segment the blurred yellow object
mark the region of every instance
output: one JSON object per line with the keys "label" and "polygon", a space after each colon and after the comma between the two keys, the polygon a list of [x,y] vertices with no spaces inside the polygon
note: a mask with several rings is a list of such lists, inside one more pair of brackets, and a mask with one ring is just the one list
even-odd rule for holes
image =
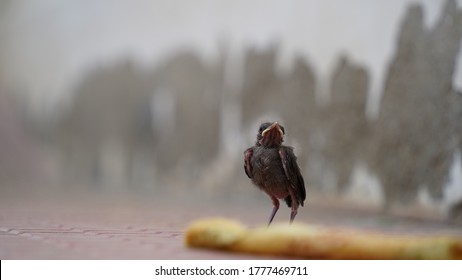
{"label": "blurred yellow object", "polygon": [[191,224],[186,232],[185,241],[187,246],[268,255],[315,259],[462,259],[462,239],[448,236],[419,236],[384,234],[380,233],[321,227],[296,223],[292,224],[277,224],[249,229],[237,221],[217,218],[197,221]]}

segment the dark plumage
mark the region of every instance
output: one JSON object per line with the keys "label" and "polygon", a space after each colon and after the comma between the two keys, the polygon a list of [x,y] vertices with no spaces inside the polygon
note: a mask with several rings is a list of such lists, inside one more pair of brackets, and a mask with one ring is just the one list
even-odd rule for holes
{"label": "dark plumage", "polygon": [[298,205],[304,206],[306,195],[304,180],[300,172],[292,147],[282,145],[283,139],[285,132],[284,127],[280,125],[276,122],[272,123],[267,122],[262,124],[259,129],[257,136],[257,140],[254,146],[247,149],[244,153],[244,168],[245,172],[255,185],[270,196],[274,206],[270,216],[269,223],[270,225],[279,207],[279,199],[284,199],[287,204],[291,209],[290,223],[292,222],[297,214]]}

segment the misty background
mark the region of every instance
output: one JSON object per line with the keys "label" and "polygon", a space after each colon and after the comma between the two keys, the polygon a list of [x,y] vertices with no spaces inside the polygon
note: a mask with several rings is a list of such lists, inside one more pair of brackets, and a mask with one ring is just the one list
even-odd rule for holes
{"label": "misty background", "polygon": [[451,219],[462,220],[462,52],[462,1],[447,0],[397,1],[178,1],[116,1],[0,0],[0,191],[42,192],[48,189],[59,192],[133,193],[153,196],[166,189],[174,193],[188,191],[210,195],[264,197],[251,184],[243,171],[243,151],[254,143],[260,122],[278,120],[286,127],[286,144],[294,146],[309,193],[389,210],[408,205],[423,207]]}

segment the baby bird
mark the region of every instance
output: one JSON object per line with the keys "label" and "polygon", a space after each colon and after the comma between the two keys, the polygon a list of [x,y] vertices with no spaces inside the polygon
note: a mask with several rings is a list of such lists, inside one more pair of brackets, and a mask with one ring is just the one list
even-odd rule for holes
{"label": "baby bird", "polygon": [[292,223],[297,213],[299,205],[304,206],[304,202],[306,198],[306,192],[303,178],[296,160],[297,160],[292,147],[282,145],[283,139],[285,132],[284,127],[276,122],[273,123],[267,122],[260,125],[256,142],[254,146],[247,149],[244,153],[244,169],[246,174],[256,186],[270,196],[273,204],[273,208],[269,220],[268,227],[271,223],[275,215],[279,208],[279,200],[284,199],[287,204],[291,209],[290,222]]}

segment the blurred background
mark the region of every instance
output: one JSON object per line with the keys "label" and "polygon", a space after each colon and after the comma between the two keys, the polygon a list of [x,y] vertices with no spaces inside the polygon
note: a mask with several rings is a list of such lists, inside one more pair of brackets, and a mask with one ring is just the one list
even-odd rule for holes
{"label": "blurred background", "polygon": [[243,170],[243,150],[254,144],[259,122],[278,120],[286,127],[286,144],[294,146],[307,186],[309,198],[333,199],[389,211],[410,206],[425,209],[451,220],[462,220],[462,51],[462,1],[448,0],[356,1],[178,1],[136,0],[128,1],[92,0],[0,0],[0,193],[69,193],[130,194],[167,199],[178,193],[199,193],[206,200],[215,197],[237,201],[240,197],[268,201],[267,197],[251,185]]}

